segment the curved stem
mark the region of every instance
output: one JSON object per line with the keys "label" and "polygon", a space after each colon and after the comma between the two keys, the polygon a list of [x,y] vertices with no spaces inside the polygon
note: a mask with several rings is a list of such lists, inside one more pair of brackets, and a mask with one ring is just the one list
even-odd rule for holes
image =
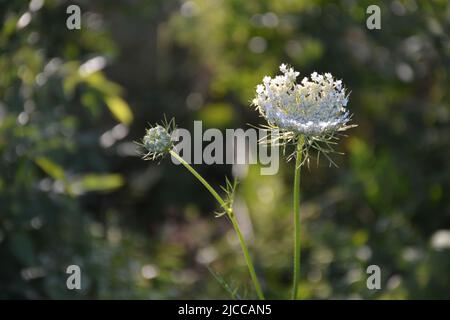
{"label": "curved stem", "polygon": [[236,218],[232,209],[226,203],[222,198],[206,180],[190,165],[172,149],[169,153],[176,159],[194,175],[206,188],[210,192],[220,205],[226,212],[238,237],[250,275],[259,299],[264,301],[264,296],[260,285],[251,259],[249,253],[248,249]]}
{"label": "curved stem", "polygon": [[171,149],[170,154],[176,159],[194,175],[207,189],[210,192],[223,208],[225,210],[227,210],[227,206],[226,206],[225,202],[220,196],[204,178],[190,165],[181,157],[173,150],[172,151]]}
{"label": "curved stem", "polygon": [[297,299],[298,291],[298,286],[300,275],[300,264],[301,248],[300,225],[300,214],[299,210],[300,200],[300,178],[302,158],[302,152],[304,140],[303,135],[297,144],[295,168],[293,198],[294,227],[294,270],[293,281],[292,298],[293,300]]}
{"label": "curved stem", "polygon": [[262,291],[251,259],[243,236],[241,231],[240,230],[237,220],[233,213],[228,216],[229,217],[238,236],[239,241],[246,261],[250,275],[259,299],[264,301],[264,295]]}

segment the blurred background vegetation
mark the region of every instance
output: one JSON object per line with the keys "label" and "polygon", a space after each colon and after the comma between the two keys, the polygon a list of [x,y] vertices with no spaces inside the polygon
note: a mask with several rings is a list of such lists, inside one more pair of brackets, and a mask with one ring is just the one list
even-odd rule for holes
{"label": "blurred background vegetation", "polygon": [[[450,79],[450,6],[448,0],[338,1],[308,0],[123,0],[119,1],[1,0],[0,14],[0,298],[139,298],[229,298],[225,291],[208,270],[208,266],[245,298],[255,297],[235,235],[226,219],[214,217],[215,201],[185,170],[164,159],[161,164],[139,160],[133,141],[140,139],[148,123],[175,116],[180,127],[191,129],[194,120],[203,120],[204,127],[243,128],[263,122],[249,105],[257,85],[265,74],[274,75],[280,62],[291,64],[305,76],[313,71],[328,72],[342,79],[351,92],[350,108],[358,125],[337,147],[346,155],[334,157],[340,168],[329,168],[326,163],[303,170],[302,185],[303,250],[300,293],[303,298],[362,298],[367,299],[450,298]],[[224,176],[239,175],[236,210],[249,243],[268,298],[288,298],[292,268],[291,191],[293,164],[282,161],[279,175],[262,177],[256,164],[240,170],[224,165],[199,165],[195,167],[216,185],[224,183]],[[82,268],[82,291],[67,291],[65,268],[74,263]],[[66,7],[78,3],[82,12],[82,30],[66,29]],[[366,289],[366,267],[372,264],[382,267],[381,291]],[[366,8],[373,3],[381,6],[381,30],[366,29]]]}

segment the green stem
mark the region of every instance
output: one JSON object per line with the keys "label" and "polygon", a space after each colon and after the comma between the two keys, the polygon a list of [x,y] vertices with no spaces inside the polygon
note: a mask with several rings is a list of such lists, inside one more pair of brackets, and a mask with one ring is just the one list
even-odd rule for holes
{"label": "green stem", "polygon": [[241,231],[240,230],[237,220],[234,214],[230,214],[229,217],[238,236],[239,241],[246,261],[250,275],[259,299],[264,301],[264,295],[262,291],[251,259],[249,253],[248,249],[245,243],[245,241]]}
{"label": "green stem", "polygon": [[212,187],[198,172],[173,150],[171,150],[170,153],[173,157],[179,161],[185,167],[203,184],[219,203],[223,208],[224,210],[228,210],[227,209],[225,202],[220,196]]}
{"label": "green stem", "polygon": [[260,300],[264,300],[264,296],[260,285],[251,259],[249,253],[248,249],[236,218],[232,208],[228,207],[226,203],[222,198],[206,180],[190,165],[172,149],[169,153],[176,159],[194,175],[206,188],[214,197],[223,209],[226,210],[227,215],[229,218],[238,237],[248,268],[249,272],[257,294]]}
{"label": "green stem", "polygon": [[298,286],[300,275],[300,262],[301,248],[300,225],[300,214],[299,210],[300,200],[300,178],[302,158],[302,152],[304,140],[303,135],[299,140],[297,144],[296,156],[295,171],[294,179],[293,202],[294,224],[294,265],[293,285],[292,294],[292,299],[295,300],[297,299],[298,291]]}

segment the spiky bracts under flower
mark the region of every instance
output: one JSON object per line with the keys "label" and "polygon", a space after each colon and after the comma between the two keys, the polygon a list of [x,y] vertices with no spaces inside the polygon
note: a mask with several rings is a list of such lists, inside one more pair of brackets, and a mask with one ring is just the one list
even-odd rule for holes
{"label": "spiky bracts under flower", "polygon": [[156,125],[147,129],[141,143],[138,143],[143,149],[142,159],[146,160],[154,160],[165,155],[171,151],[174,145],[174,141],[171,135],[175,128],[174,120],[168,121],[170,122],[165,121],[160,125]]}
{"label": "spiky bracts under flower", "polygon": [[223,191],[225,192],[225,196],[223,197],[224,201],[224,206],[222,206],[221,211],[215,212],[215,217],[220,217],[227,214],[228,215],[234,215],[233,211],[233,207],[236,188],[238,183],[237,179],[234,179],[232,183],[226,176],[226,182],[225,186],[220,186]]}

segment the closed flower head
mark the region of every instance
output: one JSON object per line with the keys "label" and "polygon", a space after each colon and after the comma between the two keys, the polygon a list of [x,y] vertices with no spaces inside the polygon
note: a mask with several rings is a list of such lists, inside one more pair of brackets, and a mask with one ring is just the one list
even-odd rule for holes
{"label": "closed flower head", "polygon": [[171,128],[171,123],[167,123],[165,126],[157,125],[146,130],[146,133],[142,140],[139,144],[144,150],[143,158],[146,160],[153,160],[159,157],[163,156],[170,151],[173,147],[173,140],[171,136],[172,129]]}

